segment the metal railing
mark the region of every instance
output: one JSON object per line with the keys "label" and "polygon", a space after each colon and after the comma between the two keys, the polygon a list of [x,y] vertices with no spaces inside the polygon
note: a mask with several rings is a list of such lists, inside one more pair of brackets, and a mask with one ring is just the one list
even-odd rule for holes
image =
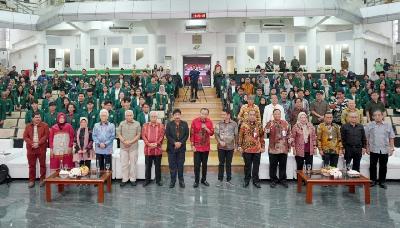
{"label": "metal railing", "polygon": [[374,6],[379,5],[392,3],[396,2],[400,2],[400,0],[363,0],[365,5],[368,6]]}

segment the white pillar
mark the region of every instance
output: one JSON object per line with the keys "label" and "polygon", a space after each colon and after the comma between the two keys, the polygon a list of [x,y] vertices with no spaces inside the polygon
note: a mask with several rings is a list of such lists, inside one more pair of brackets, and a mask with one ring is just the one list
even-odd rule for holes
{"label": "white pillar", "polygon": [[307,50],[306,54],[307,58],[306,62],[308,72],[315,72],[317,69],[317,62],[316,64],[317,58],[317,41],[316,28],[309,28],[307,31]]}
{"label": "white pillar", "polygon": [[83,69],[83,68],[87,69],[89,68],[90,44],[90,37],[88,33],[86,32],[81,32],[80,37],[80,41],[81,59],[81,63],[80,68],[78,64],[77,68],[79,69]]}
{"label": "white pillar", "polygon": [[156,35],[152,34],[149,34],[148,39],[148,50],[149,52],[147,60],[148,60],[146,64],[149,64],[152,69],[153,65],[157,63],[157,55],[158,57],[157,48],[157,42]]}
{"label": "white pillar", "polygon": [[354,50],[351,56],[350,69],[351,70],[355,72],[357,74],[363,74],[364,72],[364,66],[365,48],[365,44],[363,36],[363,26],[364,25],[361,24],[357,25],[353,25],[353,34],[354,46]]}
{"label": "white pillar", "polygon": [[238,73],[244,73],[247,63],[246,64],[247,55],[246,51],[245,34],[244,32],[240,32],[238,35],[237,40],[238,45],[237,46],[235,59],[236,63],[236,66]]}

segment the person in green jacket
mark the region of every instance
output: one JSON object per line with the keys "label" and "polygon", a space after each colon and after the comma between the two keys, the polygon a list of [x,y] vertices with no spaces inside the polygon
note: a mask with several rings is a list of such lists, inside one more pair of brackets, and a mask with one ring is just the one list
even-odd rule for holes
{"label": "person in green jacket", "polygon": [[150,122],[150,108],[148,104],[146,103],[144,103],[142,109],[143,111],[139,113],[137,120],[140,124],[142,128],[144,124]]}
{"label": "person in green jacket", "polygon": [[363,101],[363,96],[358,93],[356,87],[356,85],[352,84],[354,85],[351,85],[349,92],[346,93],[346,99],[351,100],[355,100],[356,106],[357,109],[361,109],[363,108],[362,106],[364,102]]}
{"label": "person in green jacket", "polygon": [[159,90],[159,85],[156,81],[156,78],[154,77],[151,78],[151,83],[147,85],[146,90],[146,103],[147,103],[151,106],[149,107],[153,107],[153,100],[155,97],[156,92]]}
{"label": "person in green jacket", "polygon": [[257,105],[261,104],[260,103],[261,98],[265,97],[264,98],[266,97],[263,96],[263,92],[261,88],[257,88],[256,91],[256,95],[254,100],[254,104]]}
{"label": "person in green jacket", "polygon": [[94,102],[92,100],[88,100],[87,103],[87,107],[86,112],[82,114],[84,116],[88,118],[88,128],[92,130],[93,130],[95,123],[99,122],[99,114],[97,110],[95,109],[94,108]]}
{"label": "person in green jacket", "polygon": [[105,102],[104,100],[103,108],[107,110],[109,113],[108,122],[115,124],[116,120],[116,115],[114,111],[112,110],[113,106],[111,101],[107,100]]}
{"label": "person in green jacket", "polygon": [[165,90],[165,86],[164,85],[160,85],[159,90],[156,94],[155,97],[156,99],[155,110],[162,111],[160,110],[167,111],[168,97],[168,95]]}
{"label": "person in green jacket", "polygon": [[119,126],[120,123],[125,120],[125,113],[127,110],[131,110],[134,111],[131,109],[131,105],[130,103],[131,101],[129,97],[126,97],[122,100],[121,105],[122,103],[122,107],[118,110],[116,120],[116,126]]}
{"label": "person in green jacket", "polygon": [[391,93],[390,96],[390,101],[389,99],[390,105],[389,107],[395,110],[396,110],[400,109],[400,86],[397,86],[395,89],[395,93]]}
{"label": "person in green jacket", "polygon": [[233,119],[236,119],[239,113],[241,106],[245,103],[244,96],[244,92],[243,88],[239,88],[238,91],[233,94],[233,99],[232,104],[233,102],[232,107],[231,105]]}
{"label": "person in green jacket", "polygon": [[65,90],[60,90],[59,92],[59,96],[56,100],[55,103],[56,101],[56,106],[57,112],[61,112],[64,111],[64,98],[66,97],[66,93]]}
{"label": "person in green jacket", "polygon": [[42,105],[41,108],[43,112],[43,113],[47,113],[49,110],[49,105],[51,101],[52,103],[52,95],[50,91],[48,91],[45,93],[45,97],[42,101]]}
{"label": "person in green jacket", "polygon": [[0,127],[3,127],[4,121],[6,118],[6,109],[4,104],[0,102]]}
{"label": "person in green jacket", "polygon": [[41,117],[43,118],[43,113],[40,109],[39,111],[38,105],[38,101],[37,100],[33,100],[31,104],[31,107],[27,112],[25,116],[25,124],[28,124],[32,122],[33,114],[36,112],[40,112]]}
{"label": "person in green jacket", "polygon": [[150,78],[147,71],[143,71],[142,74],[142,76],[140,80],[140,84],[138,85],[140,85],[143,92],[145,94],[147,93],[146,89],[148,84],[152,83],[151,82],[151,76]]}
{"label": "person in green jacket", "polygon": [[70,103],[68,106],[68,113],[66,113],[66,122],[72,125],[72,126],[75,132],[79,127],[79,125],[80,113],[79,115],[76,111],[76,105],[74,103]]}
{"label": "person in green jacket", "polygon": [[8,97],[8,93],[9,92],[5,91],[1,93],[1,102],[4,103],[6,111],[6,115],[11,115],[11,112],[14,111],[14,106],[12,101],[11,98]]}
{"label": "person in green jacket", "polygon": [[13,98],[14,109],[20,111],[26,109],[26,107],[27,103],[26,98],[23,87],[21,84],[17,89],[18,90],[14,91]]}
{"label": "person in green jacket", "polygon": [[56,106],[55,102],[50,102],[48,107],[48,111],[44,114],[44,121],[50,128],[57,123],[57,117]]}
{"label": "person in green jacket", "polygon": [[78,95],[78,99],[76,103],[75,102],[76,108],[76,112],[77,114],[81,114],[85,112],[86,112],[87,107],[86,106],[85,97],[83,92],[80,92]]}
{"label": "person in green jacket", "polygon": [[108,88],[107,86],[103,86],[102,93],[100,93],[98,99],[99,97],[99,104],[97,108],[98,110],[102,106],[105,101],[111,101],[111,97],[109,91],[108,93]]}

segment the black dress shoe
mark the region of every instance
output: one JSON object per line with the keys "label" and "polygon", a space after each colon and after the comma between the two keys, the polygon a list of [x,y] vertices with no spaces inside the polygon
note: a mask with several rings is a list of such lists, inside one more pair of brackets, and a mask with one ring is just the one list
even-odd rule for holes
{"label": "black dress shoe", "polygon": [[146,181],[143,183],[143,187],[145,187],[151,183],[151,181]]}
{"label": "black dress shoe", "polygon": [[277,183],[273,181],[273,182],[270,183],[270,187],[273,188],[275,188],[277,184]]}
{"label": "black dress shoe", "polygon": [[380,186],[380,187],[384,189],[387,189],[387,185],[383,183],[382,183],[378,185]]}
{"label": "black dress shoe", "polygon": [[247,181],[245,181],[243,185],[244,188],[247,188],[249,186],[249,182]]}
{"label": "black dress shoe", "polygon": [[286,181],[283,181],[280,183],[283,187],[288,188],[288,185]]}
{"label": "black dress shoe", "polygon": [[193,185],[193,188],[198,188],[199,187],[199,183],[197,182],[196,181]]}
{"label": "black dress shoe", "polygon": [[259,182],[253,182],[253,185],[257,188],[261,188],[261,186]]}
{"label": "black dress shoe", "polygon": [[135,187],[136,185],[137,187],[137,182],[136,181],[132,181],[130,182],[131,186]]}
{"label": "black dress shoe", "polygon": [[161,181],[160,181],[156,183],[158,186],[163,186],[163,182]]}
{"label": "black dress shoe", "polygon": [[185,188],[185,184],[184,181],[179,181],[179,184],[180,188]]}
{"label": "black dress shoe", "polygon": [[378,183],[375,181],[373,181],[370,186],[371,187],[373,187],[377,185]]}
{"label": "black dress shoe", "polygon": [[169,188],[174,188],[175,186],[175,182],[171,182],[169,186]]}
{"label": "black dress shoe", "polygon": [[127,180],[126,182],[122,182],[120,183],[120,187],[124,187],[128,182]]}
{"label": "black dress shoe", "polygon": [[208,182],[205,180],[200,182],[202,183],[202,184],[208,187],[209,186],[210,186]]}

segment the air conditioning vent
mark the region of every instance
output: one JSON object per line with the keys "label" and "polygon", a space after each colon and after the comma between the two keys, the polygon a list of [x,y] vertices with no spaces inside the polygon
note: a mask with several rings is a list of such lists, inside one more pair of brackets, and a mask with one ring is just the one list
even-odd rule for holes
{"label": "air conditioning vent", "polygon": [[281,23],[265,23],[261,26],[264,28],[282,28],[286,26],[285,24]]}
{"label": "air conditioning vent", "polygon": [[133,27],[121,26],[110,26],[109,29],[110,31],[117,32],[133,32]]}

